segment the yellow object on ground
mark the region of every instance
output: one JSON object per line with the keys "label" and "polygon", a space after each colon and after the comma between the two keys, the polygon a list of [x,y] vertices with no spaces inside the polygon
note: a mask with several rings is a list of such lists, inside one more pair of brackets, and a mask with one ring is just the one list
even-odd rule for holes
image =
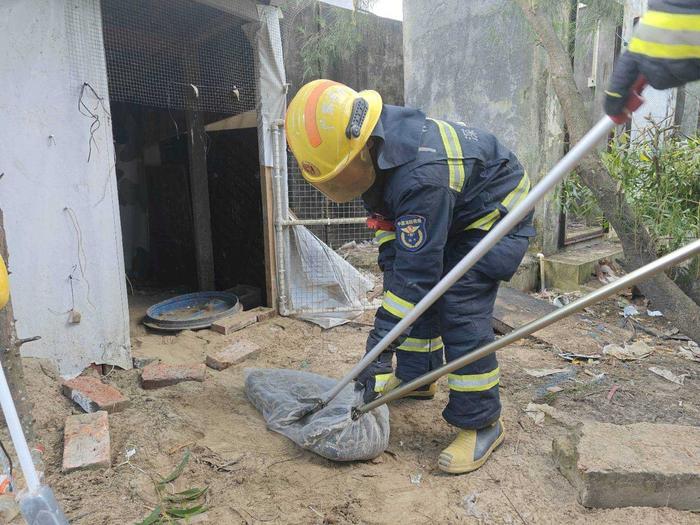
{"label": "yellow object on ground", "polygon": [[[415,390],[406,394],[402,398],[425,400],[433,399],[437,389],[436,383],[431,383],[427,389],[423,390]],[[381,392],[382,394],[386,394],[399,387],[403,382],[393,374],[391,374]]]}
{"label": "yellow object on ground", "polygon": [[500,420],[488,427],[477,430],[465,429],[460,431],[455,439],[440,455],[438,461],[438,466],[442,471],[455,474],[467,473],[476,470],[484,464],[491,454],[504,440],[505,434],[502,420]]}
{"label": "yellow object on ground", "polygon": [[9,300],[9,278],[6,266],[3,258],[0,255],[0,309],[5,307]]}
{"label": "yellow object on ground", "polygon": [[382,111],[382,98],[376,91],[368,90],[358,92],[338,82],[322,79],[308,83],[303,86],[288,106],[285,125],[288,142],[306,180],[335,202],[346,202],[359,196],[372,186],[375,176],[372,160],[366,145]]}

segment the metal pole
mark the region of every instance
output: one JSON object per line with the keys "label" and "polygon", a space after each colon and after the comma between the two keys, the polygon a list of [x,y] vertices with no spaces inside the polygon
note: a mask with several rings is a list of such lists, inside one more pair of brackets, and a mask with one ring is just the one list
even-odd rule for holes
{"label": "metal pole", "polygon": [[531,191],[525,199],[494,226],[491,230],[450,272],[443,277],[409,313],[358,362],[317,404],[324,405],[337,396],[340,391],[356,377],[435,302],[488,252],[494,247],[497,242],[519,224],[543,197],[557,184],[602,140],[607,137],[616,124],[606,115],[577,143]]}
{"label": "metal pole", "polygon": [[345,218],[332,218],[310,219],[290,219],[282,221],[282,226],[293,226],[326,225],[360,224],[366,224],[367,218],[365,217],[349,217]]}
{"label": "metal pole", "polygon": [[510,344],[554,323],[599,301],[623,289],[627,288],[688,258],[700,253],[700,239],[640,268],[601,288],[575,301],[519,328],[497,340],[399,387],[371,402],[353,409],[353,419],[377,407],[390,402],[422,386],[432,383],[441,377],[462,367],[478,360]]}
{"label": "metal pole", "polygon": [[284,239],[283,223],[287,216],[286,210],[284,206],[281,161],[280,148],[280,126],[277,121],[272,125],[273,145],[273,170],[275,209],[275,246],[278,287],[278,306],[280,315],[288,315],[286,272],[286,253]]}

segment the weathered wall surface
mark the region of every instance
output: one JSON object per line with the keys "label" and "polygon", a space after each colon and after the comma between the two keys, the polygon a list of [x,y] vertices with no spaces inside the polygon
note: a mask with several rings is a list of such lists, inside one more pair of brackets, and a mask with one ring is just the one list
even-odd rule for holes
{"label": "weathered wall surface", "polygon": [[[560,110],[545,70],[546,58],[543,51],[535,46],[532,34],[520,11],[511,0],[491,0],[487,2],[466,2],[458,0],[445,0],[438,2],[424,2],[420,0],[404,0],[404,60],[406,105],[422,108],[432,117],[463,121],[472,126],[487,129],[495,134],[519,156],[534,182],[561,157],[563,150],[564,128]],[[559,221],[558,199],[553,195],[537,209],[538,244],[548,253],[556,250]],[[556,14],[566,22],[566,12]]]}
{"label": "weathered wall surface", "polygon": [[327,69],[310,71],[304,76],[305,71],[301,49],[308,36],[319,31],[319,19],[328,22],[340,11],[347,11],[342,8],[322,3],[317,5],[311,5],[296,13],[287,12],[283,21],[283,36],[284,58],[287,75],[287,80],[290,84],[289,101],[304,83],[319,78],[329,78],[343,83],[357,90],[374,89],[380,92],[386,104],[403,105],[404,101],[402,24],[398,21],[360,13],[355,16],[364,18],[361,25],[362,40],[357,48],[345,53],[340,59],[333,62]]}
{"label": "weathered wall surface", "polygon": [[[55,359],[62,375],[75,375],[92,362],[130,367],[128,314],[111,129],[98,0],[8,0],[0,3],[0,129],[0,207],[4,212],[10,259],[12,297],[19,337],[42,336],[40,341],[23,346],[24,355]],[[84,113],[94,113],[100,122],[77,111],[84,81],[103,99],[102,105],[88,88],[83,91]],[[82,315],[79,324],[69,324],[69,311],[73,308]]]}

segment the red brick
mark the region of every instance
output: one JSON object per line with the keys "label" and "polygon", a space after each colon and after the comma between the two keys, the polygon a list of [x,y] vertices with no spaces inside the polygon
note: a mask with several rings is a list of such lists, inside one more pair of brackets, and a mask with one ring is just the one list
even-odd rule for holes
{"label": "red brick", "polygon": [[223,370],[248,358],[258,353],[261,348],[254,343],[245,340],[237,342],[223,350],[217,353],[207,355],[206,360],[206,365],[217,370]]}
{"label": "red brick", "polygon": [[144,389],[153,389],[172,385],[186,381],[192,381],[203,382],[205,378],[206,369],[205,365],[200,363],[196,364],[179,365],[175,365],[160,363],[152,363],[144,367],[141,377],[141,384]]}
{"label": "red brick", "polygon": [[259,307],[250,311],[257,313],[257,322],[261,322],[269,319],[275,316],[276,312],[274,309],[265,307]]}
{"label": "red brick", "polygon": [[230,316],[217,320],[212,324],[211,329],[216,332],[225,335],[232,333],[248,326],[256,322],[258,313],[251,309],[250,311],[239,312]]}
{"label": "red brick", "polygon": [[110,466],[110,440],[108,416],[106,411],[70,416],[66,419],[64,433],[63,471],[68,472],[80,469],[97,468],[106,468]]}
{"label": "red brick", "polygon": [[99,379],[89,376],[80,376],[62,383],[62,390],[64,395],[76,403],[84,410],[89,413],[96,412],[100,410],[104,410],[110,413],[118,412],[126,408],[129,404],[129,399],[122,395],[120,391],[110,385],[102,383]]}

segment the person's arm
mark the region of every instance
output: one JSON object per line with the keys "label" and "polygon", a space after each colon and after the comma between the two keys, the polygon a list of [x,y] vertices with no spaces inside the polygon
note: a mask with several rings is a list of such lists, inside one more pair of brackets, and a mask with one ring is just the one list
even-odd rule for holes
{"label": "person's arm", "polygon": [[[411,189],[401,195],[396,209],[395,238],[392,243],[392,265],[389,282],[385,282],[385,291],[383,303],[376,313],[374,327],[368,336],[366,351],[370,351],[427,293],[442,278],[443,254],[451,219],[454,198],[446,187],[428,185]],[[392,368],[391,362],[394,349],[402,342],[400,338],[356,378],[356,387],[365,389],[365,400],[369,400],[377,395]]]}
{"label": "person's arm", "polygon": [[649,9],[640,20],[627,49],[618,60],[606,93],[605,110],[608,115],[614,116],[622,113],[629,94],[630,89],[640,75],[644,76],[649,84],[656,89],[664,89],[680,86],[688,82],[700,79],[700,2],[696,0],[650,0]]}

